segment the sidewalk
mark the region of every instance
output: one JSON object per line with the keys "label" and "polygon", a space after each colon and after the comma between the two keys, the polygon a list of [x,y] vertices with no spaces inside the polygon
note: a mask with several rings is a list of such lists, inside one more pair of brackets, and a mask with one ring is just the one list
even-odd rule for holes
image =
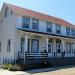
{"label": "sidewalk", "polygon": [[19,71],[15,71],[11,72],[13,71],[4,70],[0,70],[0,75],[30,75],[30,74],[25,72]]}

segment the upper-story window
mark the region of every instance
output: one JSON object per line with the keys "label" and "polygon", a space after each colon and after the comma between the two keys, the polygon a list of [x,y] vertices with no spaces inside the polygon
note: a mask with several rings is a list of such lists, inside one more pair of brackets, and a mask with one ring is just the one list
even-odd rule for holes
{"label": "upper-story window", "polygon": [[30,24],[30,18],[28,17],[23,16],[22,19],[22,26],[25,28],[29,28]]}
{"label": "upper-story window", "polygon": [[74,36],[75,36],[75,29],[73,28],[71,28],[71,35]]}
{"label": "upper-story window", "polygon": [[47,32],[52,32],[52,23],[48,22],[47,23]]}
{"label": "upper-story window", "polygon": [[57,34],[61,34],[61,26],[60,25],[56,25],[56,32]]}
{"label": "upper-story window", "polygon": [[6,7],[5,10],[5,19],[7,17],[8,7]]}
{"label": "upper-story window", "polygon": [[39,20],[38,19],[34,19],[33,17],[32,22],[32,29],[37,30],[39,30]]}
{"label": "upper-story window", "polygon": [[66,27],[66,35],[70,35],[70,27]]}

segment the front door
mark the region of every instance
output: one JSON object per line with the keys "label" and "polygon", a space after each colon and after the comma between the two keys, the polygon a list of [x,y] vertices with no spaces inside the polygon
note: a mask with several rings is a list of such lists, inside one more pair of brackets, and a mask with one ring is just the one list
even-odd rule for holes
{"label": "front door", "polygon": [[32,45],[31,48],[32,46],[31,51],[32,52],[36,53],[39,52],[39,40],[35,39],[32,39],[32,43],[30,44]]}
{"label": "front door", "polygon": [[57,53],[60,54],[61,52],[61,44],[59,42],[57,45]]}

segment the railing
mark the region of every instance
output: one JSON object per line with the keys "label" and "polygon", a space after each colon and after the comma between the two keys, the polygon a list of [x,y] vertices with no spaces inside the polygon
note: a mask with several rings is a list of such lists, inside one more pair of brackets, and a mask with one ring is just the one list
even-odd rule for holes
{"label": "railing", "polygon": [[27,59],[28,58],[47,58],[48,57],[48,53],[27,53],[27,51],[25,55]]}
{"label": "railing", "polygon": [[24,52],[19,51],[18,54],[18,58],[24,58]]}

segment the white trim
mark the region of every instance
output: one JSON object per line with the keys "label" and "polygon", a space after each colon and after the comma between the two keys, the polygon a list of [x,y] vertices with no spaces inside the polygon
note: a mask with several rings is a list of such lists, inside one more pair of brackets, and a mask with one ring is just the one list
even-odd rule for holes
{"label": "white trim", "polygon": [[25,38],[25,44],[24,48],[25,46],[24,51],[24,64],[25,62],[25,53],[28,49],[28,35],[26,33]]}

